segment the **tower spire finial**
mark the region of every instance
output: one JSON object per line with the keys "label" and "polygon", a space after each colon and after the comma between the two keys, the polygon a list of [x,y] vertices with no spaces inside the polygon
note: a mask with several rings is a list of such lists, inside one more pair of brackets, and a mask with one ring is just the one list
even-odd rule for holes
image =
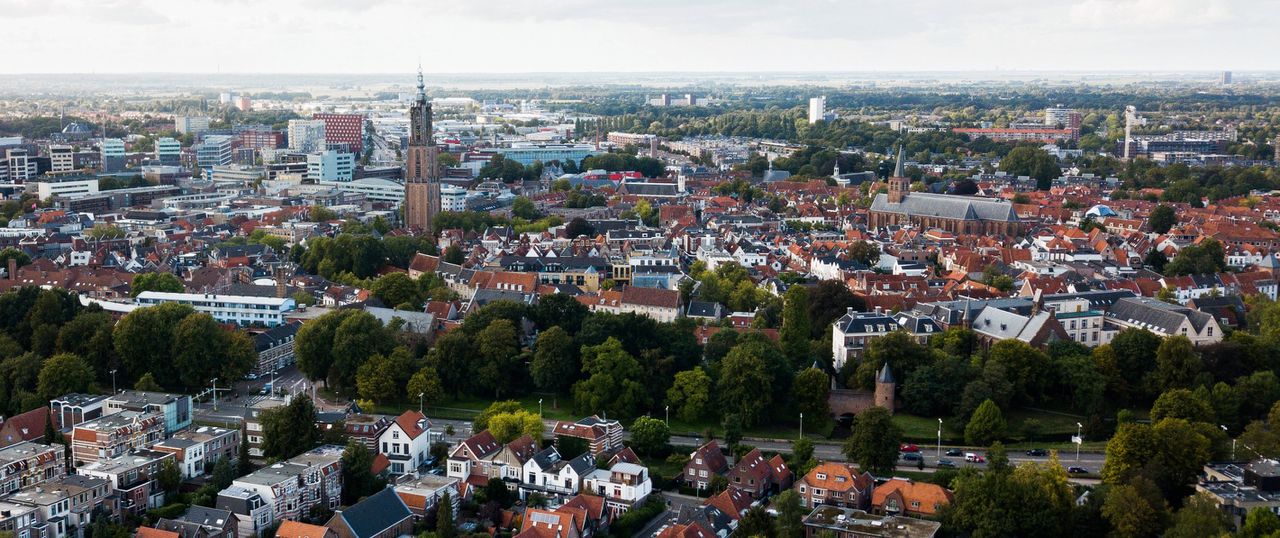
{"label": "tower spire finial", "polygon": [[905,177],[903,160],[904,162],[904,145],[900,143],[898,150],[895,167],[894,177]]}
{"label": "tower spire finial", "polygon": [[425,101],[425,87],[421,59],[419,59],[418,73],[417,77],[417,81],[418,99],[421,101]]}

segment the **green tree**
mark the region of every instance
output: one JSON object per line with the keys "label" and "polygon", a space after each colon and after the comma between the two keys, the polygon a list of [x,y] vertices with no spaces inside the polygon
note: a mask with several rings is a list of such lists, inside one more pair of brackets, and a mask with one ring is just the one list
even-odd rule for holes
{"label": "green tree", "polygon": [[1186,496],[1197,475],[1208,461],[1211,453],[1211,441],[1199,430],[1185,420],[1176,418],[1166,418],[1151,426],[1133,423],[1121,424],[1107,445],[1105,461],[1101,473],[1104,484],[1128,484],[1136,477],[1142,476],[1153,481],[1164,494],[1166,500],[1177,500]]}
{"label": "green tree", "polygon": [[1153,373],[1153,388],[1157,391],[1166,391],[1170,389],[1190,387],[1195,377],[1204,368],[1200,355],[1186,336],[1174,335],[1163,339],[1156,352],[1156,367]]}
{"label": "green tree", "polygon": [[906,379],[917,369],[931,363],[934,359],[930,350],[919,344],[911,334],[905,331],[893,331],[885,335],[869,340],[864,351],[863,359],[856,369],[852,384],[865,389],[874,388],[874,379],[886,362],[897,379]]}
{"label": "green tree", "polygon": [[474,343],[479,353],[480,364],[477,370],[477,382],[497,398],[515,391],[520,386],[524,365],[521,357],[517,332],[514,324],[509,319],[495,319],[475,336]]}
{"label": "green tree", "polygon": [[814,457],[814,446],[813,441],[806,437],[792,442],[792,453],[789,462],[791,469],[796,476],[804,476],[818,464]]}
{"label": "green tree", "polygon": [[1208,238],[1197,244],[1188,245],[1181,250],[1176,257],[1165,266],[1165,275],[1176,276],[1199,274],[1211,274],[1225,271],[1227,268],[1224,249],[1220,243],[1214,239]]}
{"label": "green tree", "polygon": [[307,322],[299,328],[295,341],[295,354],[299,370],[312,380],[325,379],[334,361],[333,350],[335,333],[339,325],[350,316],[354,314],[355,310],[335,310]]}
{"label": "green tree", "polygon": [[1158,535],[1164,527],[1168,512],[1167,505],[1154,484],[1142,477],[1136,477],[1131,484],[1123,484],[1112,486],[1108,491],[1102,509],[1102,514],[1111,524],[1115,536],[1136,538]]}
{"label": "green tree", "polygon": [[410,378],[406,386],[406,396],[411,399],[421,396],[428,405],[442,402],[447,396],[440,376],[435,368],[428,366],[421,369]]}
{"label": "green tree", "polygon": [[342,501],[344,505],[351,506],[363,498],[379,491],[384,487],[382,481],[371,472],[374,461],[374,454],[361,442],[352,438],[347,444],[341,457],[343,481]]}
{"label": "green tree", "polygon": [[813,424],[822,424],[831,414],[828,401],[831,384],[830,377],[823,370],[811,367],[800,371],[795,377],[792,390],[796,409],[805,415],[807,421]]}
{"label": "green tree", "polygon": [[[18,268],[31,263],[31,258],[27,253],[19,249],[12,247],[6,247],[0,250],[0,268],[4,268],[7,272],[8,264],[9,259],[16,259]],[[11,279],[14,275],[8,275]]]}
{"label": "green tree", "polygon": [[412,305],[416,309],[420,307],[424,299],[418,283],[409,277],[407,273],[394,272],[376,279],[370,288],[371,293],[385,304],[391,307],[395,307],[404,304]]}
{"label": "green tree", "polygon": [[1148,223],[1152,231],[1157,234],[1165,234],[1178,222],[1178,218],[1174,209],[1170,206],[1163,204],[1158,204],[1150,213],[1148,217]]}
{"label": "green tree", "polygon": [[715,388],[724,411],[739,416],[745,426],[749,427],[762,420],[773,401],[771,396],[773,380],[760,343],[743,343],[734,347],[724,358],[719,367],[720,375]]}
{"label": "green tree", "polygon": [[1042,149],[1028,146],[1019,146],[1010,151],[1006,156],[1000,159],[1000,170],[1020,176],[1028,176],[1036,180],[1037,188],[1041,190],[1048,190],[1053,180],[1061,175],[1061,170],[1058,165],[1056,158]]}
{"label": "green tree", "polygon": [[1268,508],[1262,507],[1250,509],[1247,514],[1243,525],[1240,530],[1239,536],[1243,538],[1269,538],[1274,536],[1280,532],[1280,516],[1278,516]]}
{"label": "green tree", "polygon": [[138,391],[149,392],[164,392],[164,388],[157,383],[153,375],[149,372],[138,379],[133,388]]}
{"label": "green tree", "polygon": [[161,466],[156,476],[157,482],[167,495],[165,496],[172,496],[177,492],[182,480],[181,472],[174,458],[167,458],[162,461]]}
{"label": "green tree", "polygon": [[480,432],[489,429],[489,422],[492,417],[501,414],[511,414],[516,413],[524,409],[520,402],[513,400],[508,400],[504,401],[497,401],[489,405],[485,410],[478,414],[473,421],[472,428],[473,432]]}
{"label": "green tree", "polygon": [[645,416],[641,416],[634,421],[630,429],[632,447],[642,454],[653,456],[660,454],[666,450],[670,436],[670,431],[665,421]]}
{"label": "green tree", "polygon": [[784,297],[783,318],[780,336],[783,351],[795,368],[802,368],[811,363],[810,356],[810,337],[811,329],[808,308],[808,292],[806,287],[801,285],[794,285],[786,290]]}
{"label": "green tree", "polygon": [[[398,365],[389,357],[379,354],[371,357],[357,369],[356,382],[357,392],[360,398],[382,404],[389,403],[401,398],[405,395],[399,391],[402,386],[396,382],[401,367],[408,367],[409,365]],[[416,397],[417,393],[411,395]]]}
{"label": "green tree", "polygon": [[695,422],[707,416],[711,399],[712,380],[700,366],[676,374],[672,385],[667,392],[667,404],[675,408],[678,417],[687,422]]}
{"label": "green tree", "polygon": [[155,306],[136,309],[125,316],[116,324],[113,335],[113,342],[126,372],[125,379],[136,379],[149,372],[164,386],[179,386],[179,375],[173,362],[172,351],[175,330],[180,321],[195,311],[191,307],[174,303],[166,303]]}
{"label": "green tree", "polygon": [[1195,538],[1221,536],[1227,533],[1230,528],[1230,523],[1225,513],[1217,507],[1216,501],[1209,494],[1199,493],[1189,497],[1182,507],[1174,516],[1172,524],[1163,536],[1167,538]]}
{"label": "green tree", "polygon": [[214,378],[233,381],[243,377],[257,360],[257,354],[251,341],[237,341],[233,335],[238,334],[224,330],[209,314],[193,313],[182,319],[174,329],[172,361],[179,374],[179,381],[187,388],[202,387]]}
{"label": "green tree", "polygon": [[578,355],[578,349],[568,332],[556,325],[539,334],[534,347],[533,360],[530,366],[530,373],[536,386],[540,389],[561,394],[567,393],[578,379],[582,368]]}
{"label": "green tree", "polygon": [[516,217],[531,221],[537,220],[543,216],[537,209],[534,203],[528,197],[522,196],[515,197],[512,207],[512,215]]}
{"label": "green tree", "polygon": [[875,267],[879,263],[881,252],[877,244],[867,241],[854,241],[846,250],[846,255],[849,260],[857,262],[870,267]]}
{"label": "green tree", "polygon": [[541,440],[544,428],[541,417],[534,413],[522,409],[517,411],[506,413],[500,413],[490,416],[488,422],[488,429],[500,443],[507,443],[527,434],[536,441]]}
{"label": "green tree", "polygon": [[135,276],[130,287],[130,296],[135,297],[139,294],[145,291],[150,291],[176,293],[184,292],[185,288],[181,280],[171,273],[163,272],[165,273],[142,273]]}
{"label": "green tree", "polygon": [[437,503],[435,534],[436,538],[456,538],[457,534],[457,530],[453,514],[452,498],[447,490],[442,496]]}
{"label": "green tree", "polygon": [[343,394],[353,393],[356,388],[356,375],[360,366],[375,354],[390,352],[394,341],[379,319],[364,311],[357,311],[341,320],[334,331],[331,355],[333,360],[328,372],[327,386]]}
{"label": "green tree", "polygon": [[262,412],[261,417],[263,432],[262,452],[265,457],[279,460],[291,458],[311,449],[320,442],[320,433],[316,425],[316,410],[311,398],[301,395],[293,397],[289,404]]}
{"label": "green tree", "polygon": [[1004,438],[1007,426],[1001,411],[994,401],[987,399],[981,404],[973,414],[965,428],[965,438],[967,443],[973,445],[986,445]]}
{"label": "green tree", "polygon": [[862,469],[878,474],[888,474],[895,468],[899,454],[901,431],[892,421],[892,415],[886,410],[879,407],[871,407],[857,415],[852,433],[844,447],[844,453],[850,460],[858,463]]}
{"label": "green tree", "polygon": [[612,336],[598,346],[584,346],[582,352],[583,372],[587,377],[574,385],[574,400],[578,413],[606,412],[610,415],[622,420],[633,418],[650,405],[650,391],[645,382],[646,377],[638,361],[624,349],[621,342]]}
{"label": "green tree", "polygon": [[38,383],[37,394],[43,399],[47,400],[71,393],[87,393],[94,376],[93,371],[81,357],[71,354],[64,353],[52,357],[46,360],[38,375]]}
{"label": "green tree", "polygon": [[773,519],[763,506],[758,505],[747,509],[740,519],[735,534],[746,537],[775,538],[775,529]]}
{"label": "green tree", "polygon": [[778,515],[776,523],[776,537],[781,538],[801,538],[805,537],[803,519],[806,514],[801,498],[795,490],[787,489],[780,494],[774,501],[774,507],[777,511]]}
{"label": "green tree", "polygon": [[70,353],[83,357],[94,370],[96,378],[103,381],[110,381],[110,370],[118,368],[119,364],[114,354],[113,330],[115,323],[110,314],[104,311],[86,311],[79,312],[76,317],[64,324],[58,332],[56,347],[57,353]]}
{"label": "green tree", "polygon": [[1213,409],[1209,402],[1198,397],[1189,389],[1172,389],[1164,392],[1157,398],[1150,412],[1150,417],[1153,422],[1158,422],[1165,418],[1179,418],[1194,422],[1214,422],[1215,417]]}

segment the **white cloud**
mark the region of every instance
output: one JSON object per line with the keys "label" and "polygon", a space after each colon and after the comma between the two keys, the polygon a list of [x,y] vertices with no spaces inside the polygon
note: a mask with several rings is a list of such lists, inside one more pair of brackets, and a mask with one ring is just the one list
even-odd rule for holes
{"label": "white cloud", "polygon": [[679,0],[266,0],[0,0],[0,12],[18,24],[6,25],[8,54],[0,73],[59,72],[407,72],[421,55],[429,70],[441,72],[637,71],[932,70],[1018,69],[1023,70],[1155,70],[1272,69],[1280,67],[1269,52],[1280,45],[1280,37],[1267,26],[1280,18],[1280,2],[1273,0]]}

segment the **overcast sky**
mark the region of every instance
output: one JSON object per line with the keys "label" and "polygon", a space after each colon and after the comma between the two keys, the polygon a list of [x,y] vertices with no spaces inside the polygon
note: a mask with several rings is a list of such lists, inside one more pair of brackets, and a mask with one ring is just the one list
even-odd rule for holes
{"label": "overcast sky", "polygon": [[448,0],[0,0],[0,44],[7,52],[0,73],[96,72],[391,73],[412,71],[421,55],[425,70],[437,72],[745,71],[1026,70],[1268,70],[1280,68],[1275,51],[1280,47],[1280,0]]}

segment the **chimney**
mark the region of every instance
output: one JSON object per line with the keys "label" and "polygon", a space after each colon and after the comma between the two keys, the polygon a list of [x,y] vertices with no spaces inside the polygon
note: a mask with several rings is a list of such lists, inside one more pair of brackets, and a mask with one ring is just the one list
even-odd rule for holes
{"label": "chimney", "polygon": [[9,280],[16,280],[16,273],[18,265],[16,257],[12,257],[8,259],[7,269]]}
{"label": "chimney", "polygon": [[275,288],[276,298],[284,299],[287,294],[287,287],[284,275],[284,271],[277,266],[274,277],[276,289]]}

